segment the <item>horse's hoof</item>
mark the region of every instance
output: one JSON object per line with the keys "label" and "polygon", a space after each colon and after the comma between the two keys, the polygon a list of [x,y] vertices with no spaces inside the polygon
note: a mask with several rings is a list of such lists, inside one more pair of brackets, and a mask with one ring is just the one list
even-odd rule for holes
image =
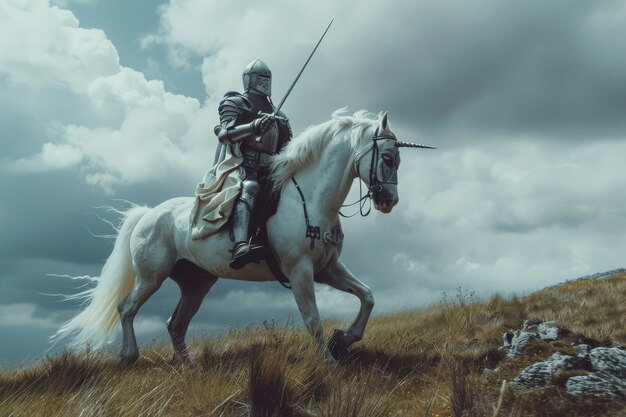
{"label": "horse's hoof", "polygon": [[132,367],[136,362],[138,358],[138,355],[120,355],[120,359],[119,366],[125,369]]}
{"label": "horse's hoof", "polygon": [[333,357],[338,359],[342,357],[346,354],[348,346],[346,342],[346,334],[339,329],[335,329],[327,343],[328,348]]}
{"label": "horse's hoof", "polygon": [[181,356],[177,354],[174,354],[172,358],[172,363],[176,364],[180,364],[194,369],[195,365],[188,356]]}

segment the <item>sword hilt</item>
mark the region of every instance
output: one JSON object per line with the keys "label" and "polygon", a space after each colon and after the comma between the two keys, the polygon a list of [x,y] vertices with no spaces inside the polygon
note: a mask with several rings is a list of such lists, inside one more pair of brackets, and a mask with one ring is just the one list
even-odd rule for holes
{"label": "sword hilt", "polygon": [[[288,119],[277,115],[275,113],[267,114],[269,113],[264,113],[260,110],[258,113],[259,118],[261,118],[267,116],[271,121],[280,120],[286,122],[288,121]],[[256,136],[255,140],[258,144],[262,141],[262,135],[257,137]]]}

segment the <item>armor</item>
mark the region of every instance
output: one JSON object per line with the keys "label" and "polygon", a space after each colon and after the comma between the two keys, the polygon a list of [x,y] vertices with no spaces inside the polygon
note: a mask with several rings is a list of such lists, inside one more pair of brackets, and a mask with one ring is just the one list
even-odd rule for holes
{"label": "armor", "polygon": [[271,96],[271,71],[265,63],[259,59],[256,59],[249,64],[244,70],[242,78],[245,93],[251,91],[267,96]]}
{"label": "armor", "polygon": [[255,208],[261,193],[261,184],[269,172],[270,157],[279,152],[286,143],[291,139],[292,133],[288,120],[284,114],[280,112],[274,116],[275,108],[269,96],[271,88],[271,72],[261,60],[255,60],[245,68],[243,75],[244,93],[230,92],[226,93],[218,108],[221,123],[213,129],[220,143],[220,147],[227,146],[237,147],[243,158],[242,166],[246,174],[241,193],[234,206],[231,225],[231,236],[235,242],[232,251],[232,261],[230,266],[238,270],[250,262],[258,262],[263,256],[264,248],[253,241],[249,226],[254,223]]}

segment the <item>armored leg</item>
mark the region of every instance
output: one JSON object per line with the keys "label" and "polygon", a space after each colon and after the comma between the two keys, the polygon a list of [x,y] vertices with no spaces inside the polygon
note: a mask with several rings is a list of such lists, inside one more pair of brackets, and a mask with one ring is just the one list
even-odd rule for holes
{"label": "armored leg", "polygon": [[232,259],[230,266],[234,269],[240,269],[250,262],[259,262],[263,255],[263,246],[252,242],[249,230],[250,221],[251,217],[254,213],[254,207],[260,192],[260,187],[257,179],[247,179],[243,182],[241,195],[235,203],[233,214],[232,228],[235,244],[232,250]]}

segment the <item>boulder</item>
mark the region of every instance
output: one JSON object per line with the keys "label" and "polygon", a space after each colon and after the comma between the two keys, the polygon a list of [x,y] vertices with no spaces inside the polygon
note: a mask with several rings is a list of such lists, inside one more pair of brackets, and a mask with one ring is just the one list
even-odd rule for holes
{"label": "boulder", "polygon": [[[547,360],[530,365],[510,382],[510,387],[517,392],[535,389],[556,383],[563,384],[565,391],[571,395],[608,399],[626,399],[626,350],[617,344],[610,347],[601,347],[599,342],[592,339],[578,340],[575,345],[580,351],[577,356],[556,352]],[[552,321],[542,323],[537,321],[526,320],[523,325],[523,329],[506,332],[503,337],[503,345],[500,349],[508,349],[507,358],[517,358],[523,356],[525,348],[531,340],[538,340],[548,343],[568,336],[571,332],[560,328]]]}
{"label": "boulder", "polygon": [[626,351],[616,347],[606,348],[608,347],[598,347],[590,351],[589,356],[593,371],[600,377],[614,384],[623,390],[626,390]]}
{"label": "boulder", "polygon": [[516,358],[522,356],[525,348],[531,340],[535,339],[538,337],[536,333],[522,330],[517,330],[519,331],[514,332],[512,337],[510,339],[509,350],[507,354],[507,358]]}
{"label": "boulder", "polygon": [[541,323],[537,321],[525,320],[523,325],[523,329],[514,331],[508,331],[503,334],[503,344],[502,349],[508,349],[507,357],[514,358],[522,356],[523,352],[525,348],[531,340],[536,339],[544,341],[551,341],[558,340],[566,336],[570,332],[560,328],[552,321]]}
{"label": "boulder", "polygon": [[526,368],[515,378],[510,383],[511,388],[515,391],[519,391],[530,390],[550,384],[554,378],[558,376],[562,371],[577,369],[580,365],[580,359],[575,357],[556,352],[546,361],[536,363]]}
{"label": "boulder", "polygon": [[538,336],[541,340],[546,341],[552,341],[561,339],[564,337],[566,337],[569,332],[567,330],[559,328],[554,321],[550,321],[541,323],[536,326]]}
{"label": "boulder", "polygon": [[584,375],[575,375],[568,378],[565,382],[565,390],[569,395],[599,398],[608,400],[626,398],[626,351],[616,347],[600,347],[592,349],[587,344],[578,345],[581,352],[578,356],[572,356],[557,352],[552,355],[548,360],[536,363],[526,368],[515,378],[510,383],[511,388],[516,392],[530,390],[549,385],[565,371],[580,370],[588,372]]}
{"label": "boulder", "polygon": [[568,379],[565,384],[565,389],[567,393],[574,396],[591,397],[605,399],[623,399],[624,395],[622,390],[614,384],[595,374],[587,374],[589,375],[574,376]]}

